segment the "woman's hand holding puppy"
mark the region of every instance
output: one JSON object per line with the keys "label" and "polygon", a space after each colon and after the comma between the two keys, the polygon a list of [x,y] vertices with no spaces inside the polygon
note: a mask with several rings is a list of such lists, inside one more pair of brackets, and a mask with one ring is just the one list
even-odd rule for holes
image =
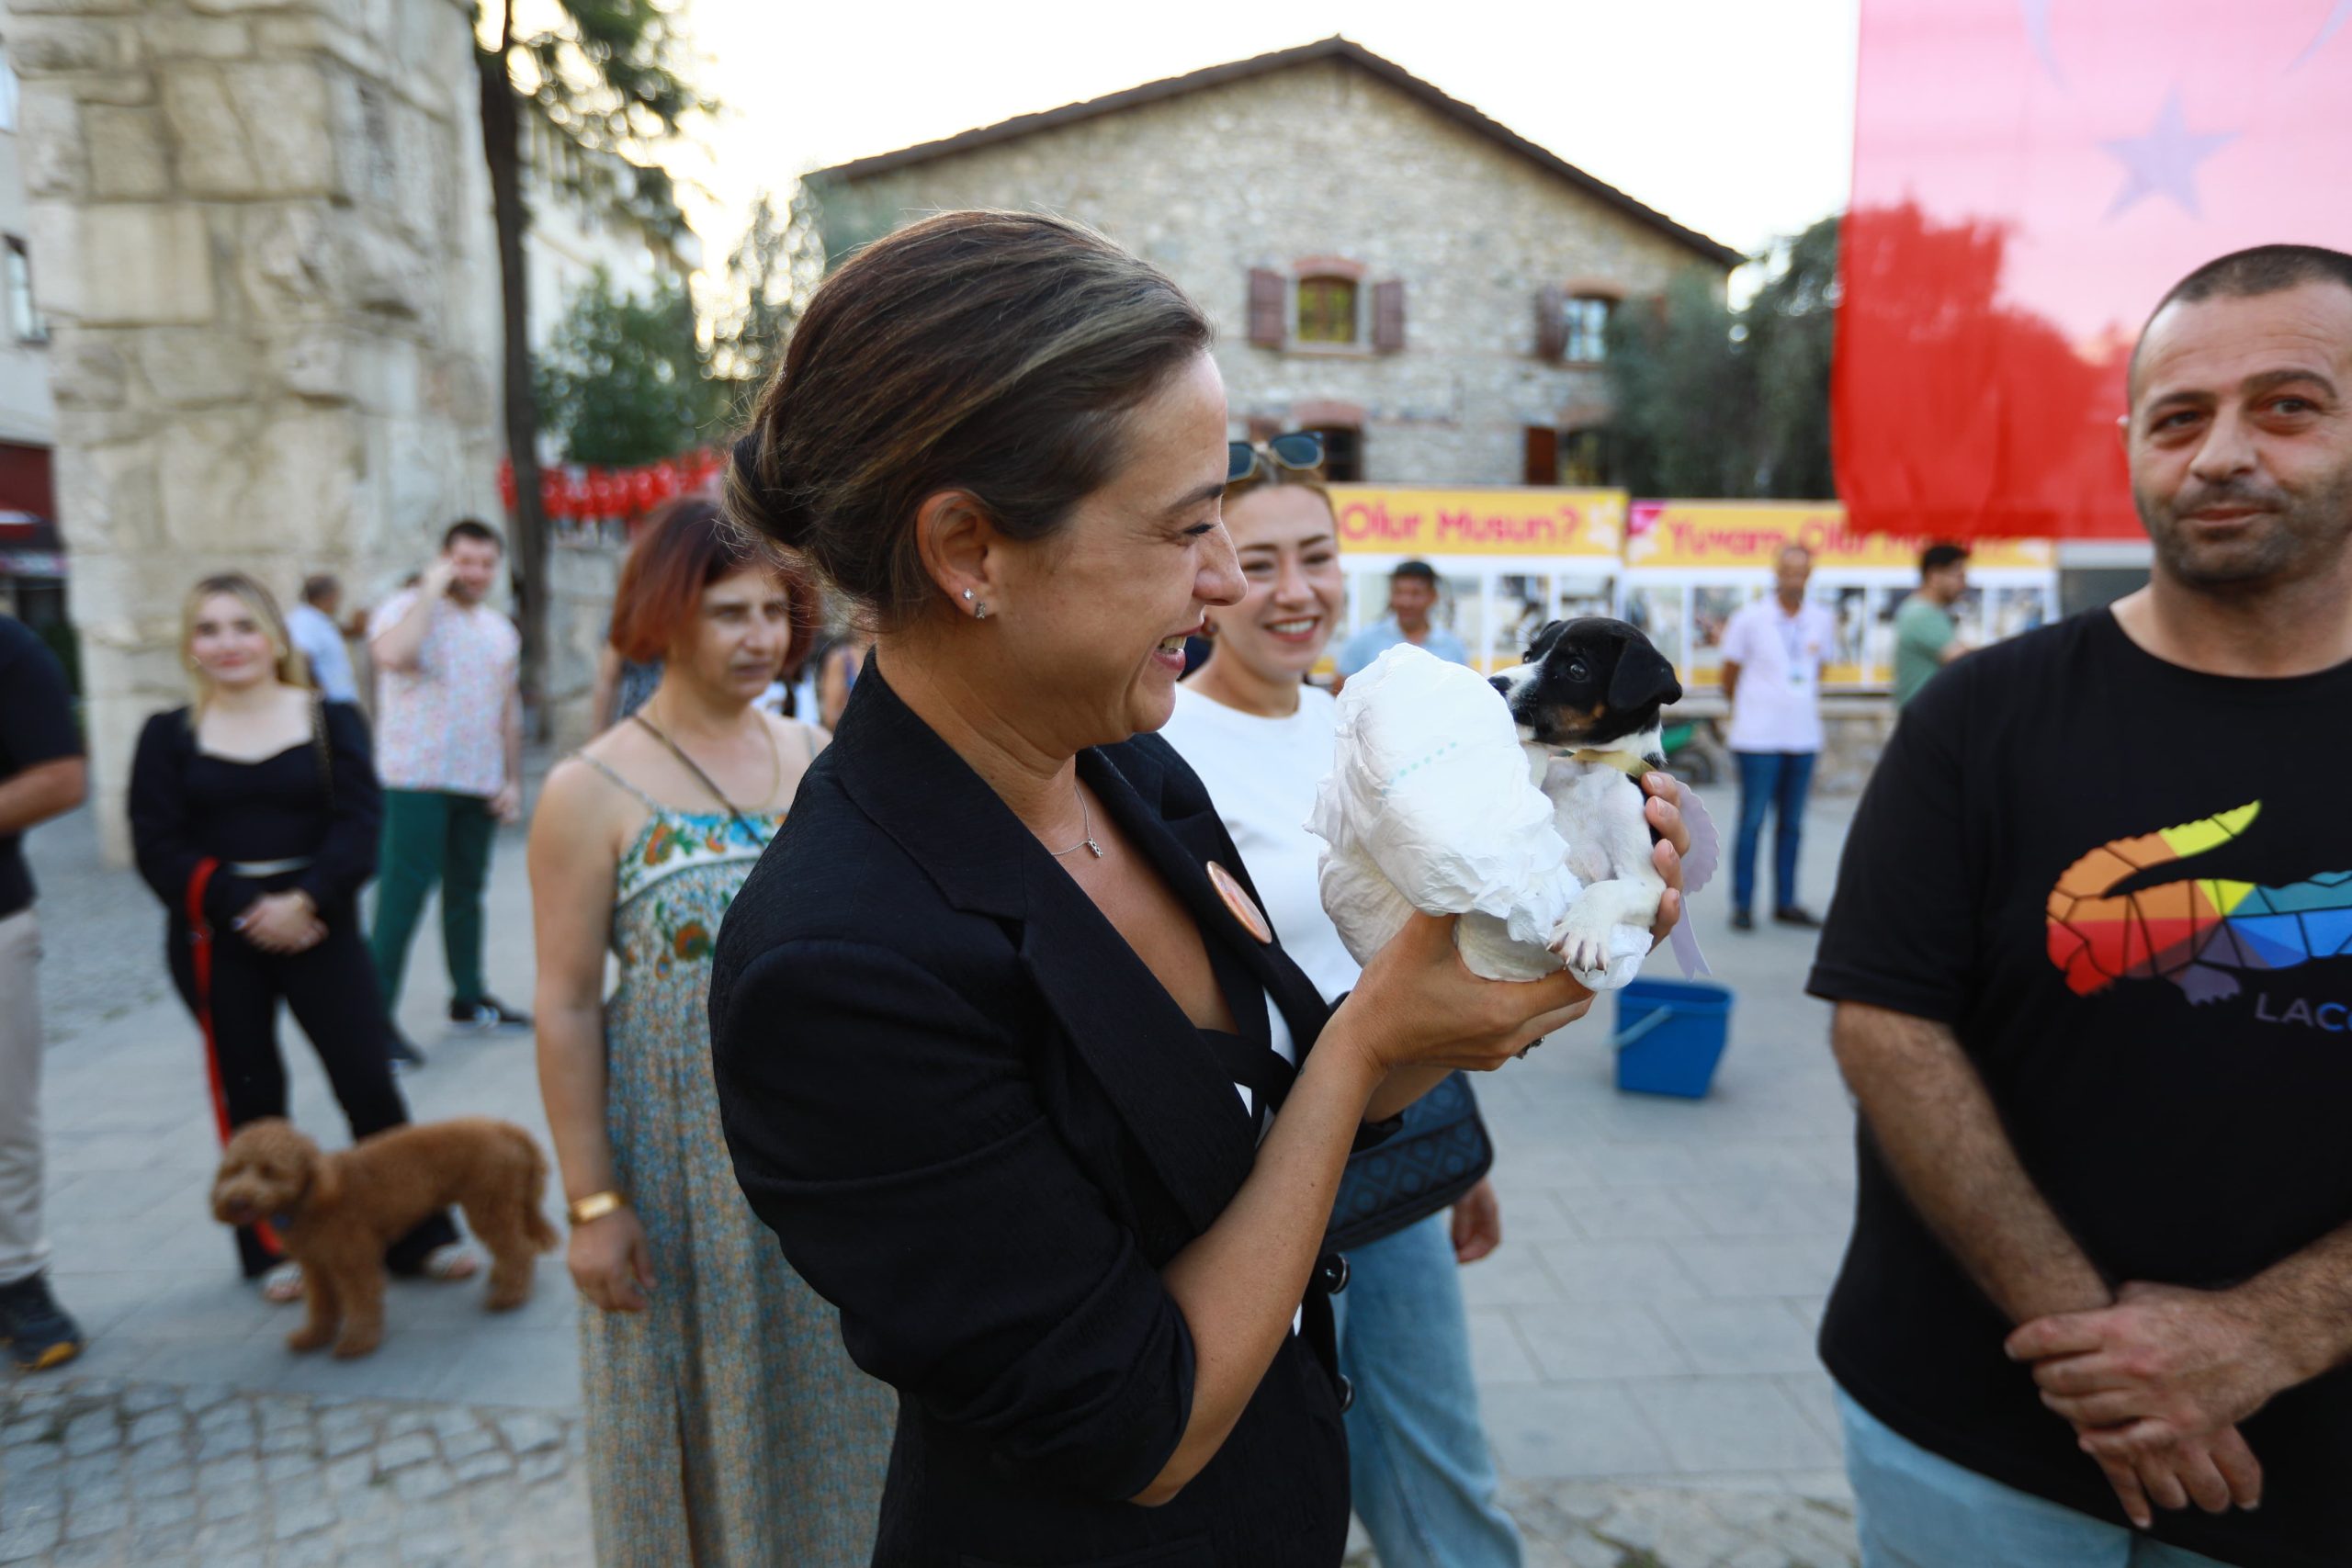
{"label": "woman's hand holding puppy", "polygon": [[1366,966],[1357,986],[1334,1014],[1327,1036],[1361,1051],[1379,1079],[1401,1068],[1422,1067],[1486,1071],[1497,1068],[1550,1032],[1583,1016],[1593,997],[1565,970],[1526,983],[1481,979],[1463,964],[1454,944],[1455,916],[1433,916],[1417,911]]}
{"label": "woman's hand holding puppy", "polygon": [[1659,840],[1653,847],[1654,864],[1668,886],[1659,902],[1657,917],[1652,928],[1653,948],[1663,942],[1681,918],[1683,908],[1683,879],[1682,856],[1690,850],[1690,831],[1677,803],[1678,784],[1671,775],[1658,769],[1645,773],[1639,784],[1646,795],[1644,817]]}
{"label": "woman's hand holding puppy", "polygon": [[[1362,1051],[1382,1077],[1402,1066],[1491,1071],[1589,1011],[1593,995],[1565,971],[1528,983],[1477,978],[1461,961],[1453,941],[1455,919],[1416,912],[1366,967],[1357,987],[1332,1018],[1332,1035]],[[1663,941],[1682,915],[1682,855],[1690,834],[1674,800],[1674,782],[1661,772],[1645,777],[1645,817],[1659,840],[1654,851],[1656,867],[1668,885],[1653,931],[1654,942]]]}

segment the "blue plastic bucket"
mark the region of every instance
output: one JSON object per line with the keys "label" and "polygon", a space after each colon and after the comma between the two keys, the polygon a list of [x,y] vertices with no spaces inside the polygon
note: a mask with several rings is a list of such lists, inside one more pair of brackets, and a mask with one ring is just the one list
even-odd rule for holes
{"label": "blue plastic bucket", "polygon": [[1611,1043],[1616,1054],[1616,1086],[1621,1091],[1704,1098],[1726,1043],[1732,995],[1728,988],[1710,984],[1637,978],[1617,991],[1616,1034]]}

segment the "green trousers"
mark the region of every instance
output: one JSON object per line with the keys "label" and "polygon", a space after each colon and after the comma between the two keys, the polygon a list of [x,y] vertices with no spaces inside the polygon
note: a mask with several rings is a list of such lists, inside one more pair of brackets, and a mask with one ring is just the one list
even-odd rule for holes
{"label": "green trousers", "polygon": [[483,899],[492,837],[497,824],[485,796],[387,788],[385,792],[378,885],[378,900],[369,945],[388,1017],[396,1015],[408,953],[423,905],[437,882],[441,887],[441,919],[446,960],[456,1002],[477,1002],[487,993],[483,975]]}

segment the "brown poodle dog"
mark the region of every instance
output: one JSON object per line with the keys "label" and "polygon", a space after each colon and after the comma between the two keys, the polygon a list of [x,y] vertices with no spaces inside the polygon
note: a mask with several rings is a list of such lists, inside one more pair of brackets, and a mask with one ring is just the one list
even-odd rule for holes
{"label": "brown poodle dog", "polygon": [[392,1128],[331,1154],[285,1120],[266,1117],[240,1127],[226,1147],[210,1199],[215,1218],[236,1226],[269,1222],[290,1258],[302,1265],[308,1320],[287,1341],[295,1352],[313,1350],[333,1340],[334,1356],[347,1358],[369,1354],[382,1340],[385,1248],[436,1211],[457,1203],[492,1258],[485,1307],[493,1311],[514,1309],[530,1298],[537,1254],[555,1248],[559,1238],[540,1210],[548,1167],[532,1137],[517,1125],[488,1118],[466,1118]]}

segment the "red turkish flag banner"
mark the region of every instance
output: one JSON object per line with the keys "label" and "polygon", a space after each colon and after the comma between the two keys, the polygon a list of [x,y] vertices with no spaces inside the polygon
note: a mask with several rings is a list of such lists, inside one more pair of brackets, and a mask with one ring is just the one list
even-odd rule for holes
{"label": "red turkish flag banner", "polygon": [[2293,242],[2352,252],[2352,0],[1862,0],[1853,199],[1843,231],[1832,416],[1836,472],[1850,522],[1861,529],[1948,537],[2141,538],[2115,422],[2126,408],[2125,365],[2143,322],[2170,287],[2207,260],[2256,244]]}

